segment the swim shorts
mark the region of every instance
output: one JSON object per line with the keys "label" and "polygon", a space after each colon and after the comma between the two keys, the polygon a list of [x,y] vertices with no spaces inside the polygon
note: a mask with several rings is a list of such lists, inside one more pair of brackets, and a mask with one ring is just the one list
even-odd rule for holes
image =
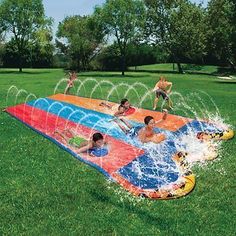
{"label": "swim shorts", "polygon": [[169,100],[169,98],[167,94],[164,90],[159,89],[154,92],[156,92],[156,96],[158,99],[161,95],[164,100]]}

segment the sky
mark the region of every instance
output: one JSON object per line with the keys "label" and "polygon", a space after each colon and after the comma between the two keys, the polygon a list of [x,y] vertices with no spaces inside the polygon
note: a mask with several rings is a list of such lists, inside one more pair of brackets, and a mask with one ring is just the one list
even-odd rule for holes
{"label": "sky", "polygon": [[77,15],[85,15],[92,14],[93,10],[96,5],[101,5],[106,1],[104,0],[61,0],[57,1],[53,0],[43,0],[45,11],[46,16],[48,17],[52,17],[54,20],[54,32],[56,32],[59,21],[60,23],[66,16]]}
{"label": "sky", "polygon": [[[62,21],[66,16],[77,15],[87,15],[92,13],[96,5],[101,5],[106,1],[104,0],[61,0],[57,1],[53,0],[43,0],[46,16],[54,18],[54,24],[53,28],[55,33],[57,30],[58,23]],[[206,5],[208,0],[192,0],[190,1],[198,3],[203,2],[205,6]]]}

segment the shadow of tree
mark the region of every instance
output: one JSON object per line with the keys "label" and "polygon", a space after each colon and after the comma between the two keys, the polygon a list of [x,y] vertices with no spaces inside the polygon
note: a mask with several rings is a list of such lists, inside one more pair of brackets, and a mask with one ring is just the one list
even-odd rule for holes
{"label": "shadow of tree", "polygon": [[[120,74],[115,74],[111,72],[104,71],[104,75],[102,71],[97,73],[96,72],[92,73],[83,72],[85,73],[83,74],[78,75],[81,77],[86,77],[90,76],[93,77],[110,78],[122,78],[120,79],[129,78],[135,78],[140,77],[138,78],[146,77],[149,75],[138,74],[140,75],[135,74],[133,75],[127,74],[124,76],[123,76]],[[126,71],[129,72],[133,72],[131,71]],[[146,73],[149,71],[145,71]]]}
{"label": "shadow of tree", "polygon": [[216,80],[218,81],[215,81],[215,83],[224,84],[236,84],[236,80],[232,81]]}
{"label": "shadow of tree", "polygon": [[[217,67],[216,71],[212,72],[203,71],[204,67],[204,65],[195,65],[187,64],[189,65],[184,65],[183,68],[184,74],[202,75],[223,76],[229,75],[236,74],[236,71],[229,67]],[[135,70],[131,69],[128,71],[132,72],[136,72],[151,73],[161,73],[176,74],[180,74],[178,71],[174,70],[165,70],[147,69],[141,69]]]}
{"label": "shadow of tree", "polygon": [[23,70],[22,72],[10,70],[1,70],[0,68],[0,74],[13,74],[17,75],[32,74],[47,74],[51,73],[49,70],[45,71],[25,71]]}

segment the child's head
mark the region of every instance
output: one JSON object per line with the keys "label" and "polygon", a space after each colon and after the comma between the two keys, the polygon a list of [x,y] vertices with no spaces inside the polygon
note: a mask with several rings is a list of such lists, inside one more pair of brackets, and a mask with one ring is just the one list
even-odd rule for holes
{"label": "child's head", "polygon": [[92,141],[94,142],[97,147],[99,147],[103,146],[104,142],[104,139],[102,134],[100,133],[94,133],[92,137]]}
{"label": "child's head", "polygon": [[76,78],[76,71],[72,71],[70,72],[69,73],[71,81],[72,80]]}
{"label": "child's head", "polygon": [[151,116],[146,116],[144,119],[144,121],[145,125],[151,128],[153,128],[155,125],[155,121],[153,117]]}
{"label": "child's head", "polygon": [[166,78],[163,76],[161,76],[160,79],[160,81],[164,81],[162,82],[166,81]]}
{"label": "child's head", "polygon": [[121,105],[122,106],[126,108],[129,108],[130,107],[130,103],[129,103],[128,99],[122,99],[120,103]]}

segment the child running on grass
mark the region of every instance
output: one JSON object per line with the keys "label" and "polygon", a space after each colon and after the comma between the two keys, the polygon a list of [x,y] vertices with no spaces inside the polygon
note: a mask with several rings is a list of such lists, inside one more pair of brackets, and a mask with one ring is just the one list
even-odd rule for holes
{"label": "child running on grass", "polygon": [[[170,99],[168,95],[171,91],[172,87],[172,82],[168,82],[165,77],[161,76],[159,80],[156,84],[153,90],[154,93],[155,91],[155,97],[153,106],[153,110],[156,110],[158,101],[161,95],[163,99],[168,102],[168,105],[170,109],[173,109],[172,106],[173,105],[171,100]],[[168,86],[169,88],[167,91]]]}
{"label": "child running on grass", "polygon": [[76,152],[79,153],[90,152],[88,151],[94,148],[101,148],[106,145],[107,145],[107,141],[106,141],[101,133],[94,133],[91,138],[90,140],[83,141],[85,140],[77,135],[74,131],[70,130],[64,130],[63,132],[57,131],[55,131],[55,134],[58,134],[66,143],[75,148],[76,148]]}
{"label": "child running on grass", "polygon": [[68,80],[66,88],[64,94],[69,94],[70,89],[74,87],[74,82],[77,78],[76,72],[74,71],[72,72],[70,72],[69,75],[69,80]]}
{"label": "child running on grass", "polygon": [[158,123],[162,122],[166,119],[168,112],[167,110],[163,110],[163,116],[161,120],[157,121],[156,122],[152,116],[146,116],[144,119],[145,127],[142,128],[138,127],[134,127],[128,123],[125,119],[118,119],[114,120],[121,130],[128,135],[132,137],[133,137],[137,136],[139,140],[143,143],[153,142],[155,143],[159,143],[165,140],[165,135],[161,133],[158,134],[154,132],[155,125]]}

